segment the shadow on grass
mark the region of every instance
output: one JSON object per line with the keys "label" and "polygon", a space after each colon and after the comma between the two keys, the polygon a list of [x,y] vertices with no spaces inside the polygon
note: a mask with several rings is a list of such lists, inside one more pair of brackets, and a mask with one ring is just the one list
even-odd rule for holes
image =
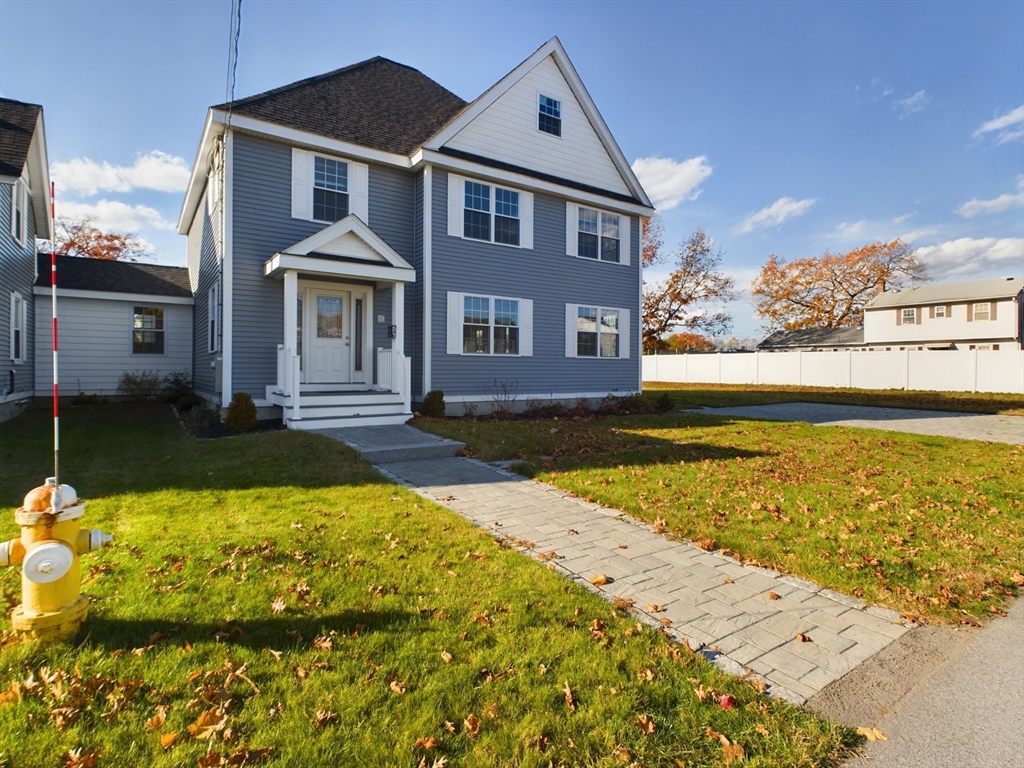
{"label": "shadow on grass", "polygon": [[299,646],[305,648],[317,636],[328,636],[331,631],[344,636],[365,635],[388,630],[416,619],[416,614],[404,611],[364,611],[355,609],[319,617],[307,617],[285,613],[279,616],[257,619],[210,623],[196,623],[160,618],[116,618],[99,615],[89,617],[73,642],[77,645],[129,650],[154,645],[158,648],[165,643],[176,645],[216,642],[226,648],[241,647],[257,650],[268,648],[283,650]]}

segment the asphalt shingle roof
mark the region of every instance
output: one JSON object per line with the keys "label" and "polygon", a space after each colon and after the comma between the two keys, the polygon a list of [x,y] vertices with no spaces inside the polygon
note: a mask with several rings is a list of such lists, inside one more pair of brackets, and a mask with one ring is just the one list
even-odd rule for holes
{"label": "asphalt shingle roof", "polygon": [[758,349],[771,348],[783,348],[817,346],[859,345],[864,343],[864,332],[862,327],[850,328],[819,328],[782,331],[775,332],[758,344]]}
{"label": "asphalt shingle roof", "polygon": [[954,283],[926,285],[915,288],[896,291],[887,291],[877,296],[865,305],[867,310],[900,306],[916,306],[948,302],[981,301],[1003,299],[1015,296],[1024,288],[1024,278],[1019,277],[1000,278]]}
{"label": "asphalt shingle roof", "polygon": [[31,104],[0,97],[0,175],[19,177],[24,167],[35,129],[38,116],[42,108],[40,105]]}
{"label": "asphalt shingle roof", "polygon": [[[57,256],[57,280],[59,288],[78,290],[142,294],[161,296],[193,298],[187,268],[126,262],[119,262],[70,256]],[[50,253],[39,253],[38,257],[38,276],[35,286],[51,287]]]}
{"label": "asphalt shingle roof", "polygon": [[[466,102],[417,70],[381,57],[375,57],[362,62],[236,101],[231,106],[235,114],[247,116],[370,148],[403,155],[410,155],[467,106]],[[227,103],[214,108],[227,109]]]}

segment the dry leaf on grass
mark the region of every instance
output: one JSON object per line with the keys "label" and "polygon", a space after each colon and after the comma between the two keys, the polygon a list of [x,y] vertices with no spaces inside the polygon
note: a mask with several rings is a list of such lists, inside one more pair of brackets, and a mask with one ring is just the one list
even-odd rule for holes
{"label": "dry leaf on grass", "polygon": [[0,692],[0,706],[4,706],[12,704],[16,704],[20,703],[22,697],[20,687],[17,682],[12,681],[8,690],[6,691]]}
{"label": "dry leaf on grass", "polygon": [[862,727],[855,730],[859,735],[863,736],[872,742],[883,741],[888,741],[887,737],[880,730],[873,728]]}
{"label": "dry leaf on grass", "polygon": [[645,714],[640,716],[635,721],[645,735],[650,735],[654,733],[655,729],[655,721],[649,716]]}
{"label": "dry leaf on grass", "polygon": [[161,747],[165,750],[169,749],[177,740],[179,733],[177,732],[170,732],[160,736],[160,741]]}
{"label": "dry leaf on grass", "polygon": [[89,749],[79,748],[68,752],[64,762],[62,768],[96,768],[100,752],[98,749]]}
{"label": "dry leaf on grass", "polygon": [[392,680],[389,685],[390,689],[395,693],[399,695],[403,695],[406,691],[406,687],[405,684],[396,680]]}
{"label": "dry leaf on grass", "polygon": [[195,723],[188,726],[188,728],[193,737],[198,740],[208,740],[227,726],[227,716],[222,713],[216,708],[212,708],[201,714]]}
{"label": "dry leaf on grass", "polygon": [[770,735],[769,731],[763,724],[759,723],[755,727],[756,732],[761,735],[766,736]]}
{"label": "dry leaf on grass", "polygon": [[576,702],[573,694],[567,681],[566,681],[562,690],[564,693],[564,699],[566,704],[570,710],[575,711],[576,707]]}
{"label": "dry leaf on grass", "polygon": [[414,745],[414,748],[423,749],[431,752],[439,747],[442,741],[438,738],[432,736],[430,737],[421,737],[417,739]]}
{"label": "dry leaf on grass", "polygon": [[451,664],[453,660],[453,655],[444,649],[442,649],[440,653],[441,657],[446,664]]}
{"label": "dry leaf on grass", "polygon": [[273,601],[271,605],[272,611],[275,615],[282,612],[286,609],[286,605],[283,595],[278,595]]}
{"label": "dry leaf on grass", "polygon": [[498,708],[496,704],[491,704],[485,708],[484,713],[487,717],[493,720],[498,721]]}
{"label": "dry leaf on grass", "polygon": [[632,760],[632,755],[630,751],[624,747],[620,746],[616,746],[613,750],[612,757],[617,761],[624,764],[629,764]]}
{"label": "dry leaf on grass", "polygon": [[474,714],[470,714],[464,721],[463,725],[465,730],[471,738],[475,738],[478,734],[480,730],[480,720]]}
{"label": "dry leaf on grass", "polygon": [[337,724],[339,722],[339,718],[337,714],[333,712],[325,710],[318,710],[315,714],[315,725],[319,728],[329,725]]}

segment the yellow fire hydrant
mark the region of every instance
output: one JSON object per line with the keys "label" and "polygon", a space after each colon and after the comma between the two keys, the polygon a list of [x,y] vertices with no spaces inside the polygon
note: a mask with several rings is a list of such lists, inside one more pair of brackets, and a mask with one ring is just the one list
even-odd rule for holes
{"label": "yellow fire hydrant", "polygon": [[74,489],[67,485],[56,486],[54,478],[48,478],[45,485],[35,489],[26,496],[24,505],[15,512],[15,520],[22,528],[20,538],[0,543],[0,566],[22,566],[22,604],[15,607],[11,615],[13,628],[27,639],[53,641],[72,638],[85,619],[89,600],[80,594],[81,582],[79,556],[102,548],[110,543],[113,537],[95,529],[80,530],[81,519],[85,510]]}

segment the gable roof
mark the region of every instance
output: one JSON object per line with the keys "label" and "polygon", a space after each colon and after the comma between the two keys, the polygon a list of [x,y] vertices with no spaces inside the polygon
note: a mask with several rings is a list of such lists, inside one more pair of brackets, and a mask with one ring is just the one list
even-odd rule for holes
{"label": "gable roof", "polygon": [[980,301],[1004,299],[1014,297],[1024,289],[1024,277],[1008,277],[964,282],[927,285],[905,290],[882,292],[865,305],[865,310],[870,310],[903,306],[917,306],[950,302]]}
{"label": "gable roof", "polygon": [[[467,106],[466,102],[417,70],[379,56],[362,62],[233,102],[230,106],[233,113],[259,119],[370,148],[403,155],[411,154]],[[220,104],[213,109],[227,110],[229,104]]]}
{"label": "gable roof", "polygon": [[864,331],[862,327],[848,327],[846,328],[817,328],[793,330],[783,330],[774,332],[757,345],[757,349],[827,346],[841,346],[860,345],[864,343]]}
{"label": "gable roof", "polygon": [[[58,289],[63,289],[189,298],[193,297],[187,268],[159,265],[112,261],[70,256],[57,256]],[[51,287],[50,253],[39,253],[37,257],[38,263],[38,276],[34,285],[42,287]]]}
{"label": "gable roof", "polygon": [[20,177],[26,163],[39,116],[42,110],[42,106],[0,97],[0,175]]}

